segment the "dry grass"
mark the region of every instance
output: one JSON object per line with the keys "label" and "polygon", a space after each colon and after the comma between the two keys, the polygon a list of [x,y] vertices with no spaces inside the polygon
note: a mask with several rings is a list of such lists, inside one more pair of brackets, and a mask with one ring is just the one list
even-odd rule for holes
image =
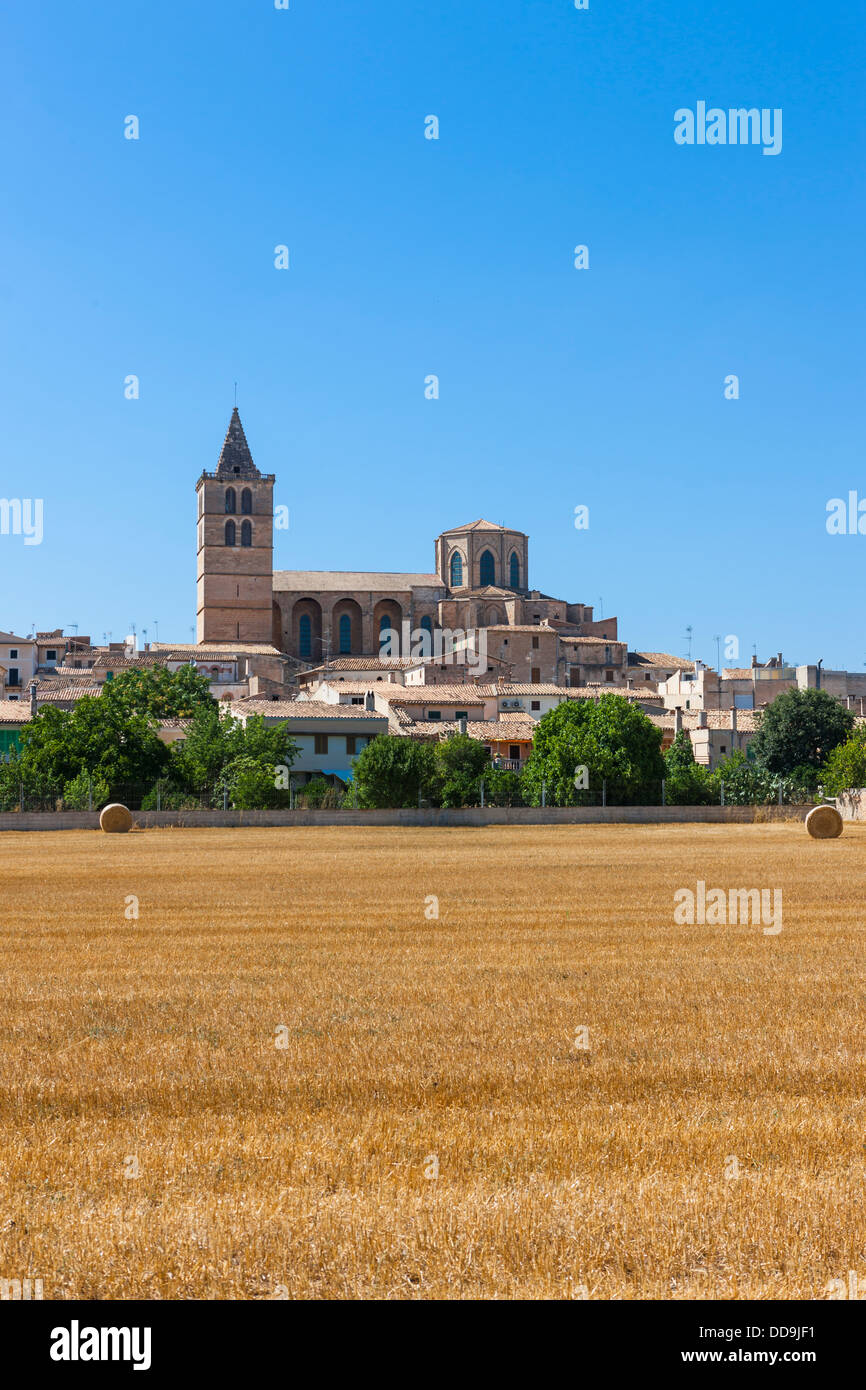
{"label": "dry grass", "polygon": [[[86,831],[0,835],[0,1277],[43,1277],[46,1298],[265,1298],[308,1298],[570,1297],[625,1298],[815,1298],[850,1269],[866,1280],[863,913],[866,886],[866,827],[848,826],[840,841],[812,842],[799,825],[450,829],[173,830],[112,837]],[[783,888],[785,929],[775,937],[753,927],[674,926],[673,891],[701,877],[710,885]],[[441,919],[425,919],[425,895],[439,895]],[[590,1053],[573,1046],[579,1026],[590,1027]],[[139,920],[125,920],[125,898],[140,898]],[[438,1155],[439,1178],[425,1178],[429,1155]],[[287,1026],[287,1048],[274,1045],[277,1025]],[[124,1177],[134,1155],[140,1176]]]}

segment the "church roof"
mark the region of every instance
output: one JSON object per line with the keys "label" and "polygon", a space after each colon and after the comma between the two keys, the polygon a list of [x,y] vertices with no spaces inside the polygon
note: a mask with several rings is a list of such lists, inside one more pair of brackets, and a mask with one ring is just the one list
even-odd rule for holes
{"label": "church roof", "polygon": [[216,476],[220,478],[260,478],[260,473],[254,464],[236,405],[233,410],[230,422],[217,465]]}
{"label": "church roof", "polygon": [[312,571],[294,571],[284,570],[273,572],[273,590],[278,591],[307,591],[311,593],[343,591],[373,592],[404,591],[416,587],[434,587],[444,590],[445,586],[437,573]]}
{"label": "church roof", "polygon": [[442,533],[444,535],[450,535],[458,532],[477,531],[487,530],[490,531],[504,531],[508,529],[499,524],[492,523],[483,519],[478,519],[472,523],[461,526],[450,528]]}

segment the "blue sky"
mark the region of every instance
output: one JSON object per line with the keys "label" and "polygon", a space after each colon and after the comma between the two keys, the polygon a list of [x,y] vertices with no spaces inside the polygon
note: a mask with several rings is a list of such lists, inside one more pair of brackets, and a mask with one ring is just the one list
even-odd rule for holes
{"label": "blue sky", "polygon": [[[90,0],[87,6],[16,4],[2,17],[0,288],[0,395],[3,417],[1,496],[45,499],[43,544],[0,535],[0,629],[69,628],[120,639],[133,621],[161,639],[188,640],[195,620],[195,479],[215,464],[233,403],[233,381],[255,463],[278,476],[274,500],[290,507],[291,529],[277,534],[276,568],[429,570],[438,531],[483,516],[529,532],[532,585],[616,615],[629,646],[687,653],[716,661],[715,634],[738,636],[742,665],[757,654],[859,670],[866,662],[860,622],[866,535],[828,536],[826,502],[866,488],[863,443],[864,38],[857,9],[750,0],[711,6],[537,0],[295,0],[282,12],[269,0],[153,0],[133,6]],[[771,158],[754,146],[677,146],[673,112],[702,100],[713,106],[783,109],[783,152]],[[589,245],[590,269],[574,270],[574,245]],[[290,246],[290,270],[274,269],[275,245]],[[139,116],[140,140],[124,140],[124,117]],[[589,530],[574,530],[575,506],[590,507]],[[739,376],[740,399],[724,399],[725,376]],[[140,377],[140,399],[123,398],[128,374]],[[424,399],[427,375],[440,377],[440,399]],[[429,114],[440,119],[439,141],[423,138]]]}

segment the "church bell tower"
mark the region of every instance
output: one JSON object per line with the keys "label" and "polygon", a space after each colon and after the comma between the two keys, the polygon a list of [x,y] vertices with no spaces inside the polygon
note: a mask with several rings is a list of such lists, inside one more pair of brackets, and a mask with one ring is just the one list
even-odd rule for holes
{"label": "church bell tower", "polygon": [[197,540],[197,643],[219,642],[272,643],[273,491],[275,476],[262,474],[254,464],[237,408],[234,408],[215,473],[203,472],[196,485],[198,501]]}

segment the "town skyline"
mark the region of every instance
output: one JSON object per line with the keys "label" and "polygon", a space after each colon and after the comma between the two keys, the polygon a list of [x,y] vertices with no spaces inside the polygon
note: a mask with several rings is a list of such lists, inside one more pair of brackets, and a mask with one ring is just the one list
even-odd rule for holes
{"label": "town skyline", "polygon": [[[6,628],[73,628],[118,640],[131,628],[181,642],[195,623],[195,572],[188,548],[196,477],[214,466],[235,388],[257,463],[277,477],[275,502],[289,509],[290,529],[276,532],[276,569],[428,569],[430,537],[475,515],[520,528],[530,536],[541,590],[577,595],[601,615],[616,613],[628,645],[689,656],[715,661],[715,637],[737,636],[741,662],[773,656],[857,671],[865,666],[857,629],[866,535],[828,531],[828,503],[864,495],[859,398],[862,187],[853,179],[858,122],[839,127],[838,109],[860,109],[855,17],[833,13],[817,28],[806,4],[749,16],[667,14],[660,44],[656,16],[501,1],[407,12],[405,5],[251,8],[239,28],[237,7],[218,0],[202,14],[155,0],[144,20],[97,0],[87,25],[61,10],[47,35],[34,11],[9,16],[9,42],[21,56],[6,93],[16,121],[4,171],[16,221],[0,230],[6,331],[0,351],[5,450],[0,497],[43,502],[42,543],[0,533],[0,583]],[[771,146],[677,142],[678,111],[772,112]],[[208,76],[230,74],[231,100]],[[588,528],[574,528],[577,507],[588,508]]]}

